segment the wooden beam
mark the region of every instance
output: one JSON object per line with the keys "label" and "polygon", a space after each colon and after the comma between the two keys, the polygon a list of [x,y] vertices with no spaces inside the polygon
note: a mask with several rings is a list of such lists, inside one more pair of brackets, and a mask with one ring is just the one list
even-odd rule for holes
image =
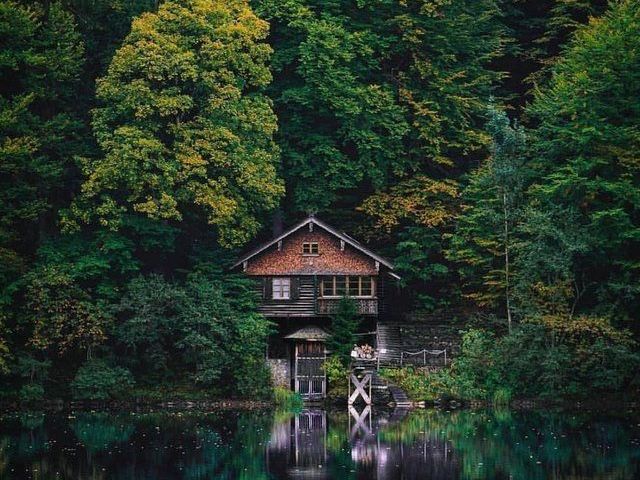
{"label": "wooden beam", "polygon": [[[355,374],[352,373],[350,376],[350,385],[352,384],[355,388],[355,389],[348,399],[348,405],[352,405],[360,396],[368,406],[372,403],[371,394],[371,381],[372,377],[371,373],[368,373],[363,376],[362,380],[358,379]],[[370,387],[367,389],[369,390],[367,393],[366,387]]]}

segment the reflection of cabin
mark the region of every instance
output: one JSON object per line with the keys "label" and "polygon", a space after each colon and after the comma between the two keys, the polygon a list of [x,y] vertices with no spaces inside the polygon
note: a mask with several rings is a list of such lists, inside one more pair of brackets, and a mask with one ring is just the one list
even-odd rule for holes
{"label": "reflection of cabin", "polygon": [[341,298],[348,296],[354,300],[363,319],[362,325],[363,331],[375,331],[378,319],[389,310],[385,300],[390,281],[397,277],[393,272],[393,265],[349,236],[340,232],[313,216],[309,217],[242,257],[233,268],[242,268],[244,273],[256,278],[261,298],[259,310],[278,325],[278,333],[270,340],[268,356],[277,383],[289,386],[307,398],[323,398],[326,391],[326,382],[322,366],[325,356],[324,343],[328,335],[331,319]]}
{"label": "reflection of cabin", "polygon": [[274,478],[314,478],[319,479],[330,478],[327,462],[327,416],[324,410],[305,409],[292,417],[274,423],[270,440],[267,447],[267,468]]}

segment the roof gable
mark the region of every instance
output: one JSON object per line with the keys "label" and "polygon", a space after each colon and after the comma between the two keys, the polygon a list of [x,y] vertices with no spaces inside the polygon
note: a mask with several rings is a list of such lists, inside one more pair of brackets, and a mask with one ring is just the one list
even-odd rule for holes
{"label": "roof gable", "polygon": [[235,263],[232,268],[235,268],[247,261],[263,252],[280,241],[291,235],[307,225],[312,224],[319,227],[362,253],[390,269],[393,270],[394,268],[393,264],[384,258],[376,254],[345,233],[339,231],[312,215],[272,239],[246,254]]}

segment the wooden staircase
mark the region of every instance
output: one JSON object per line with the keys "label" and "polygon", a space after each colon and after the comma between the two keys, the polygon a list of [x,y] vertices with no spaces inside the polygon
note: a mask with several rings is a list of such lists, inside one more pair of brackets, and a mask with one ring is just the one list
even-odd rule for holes
{"label": "wooden staircase", "polygon": [[414,404],[409,399],[405,391],[393,384],[388,384],[388,390],[392,397],[396,408],[407,408],[412,406]]}
{"label": "wooden staircase", "polygon": [[379,363],[380,367],[397,366],[400,362],[400,353],[402,350],[402,343],[400,327],[398,323],[378,323],[377,332],[378,353]]}

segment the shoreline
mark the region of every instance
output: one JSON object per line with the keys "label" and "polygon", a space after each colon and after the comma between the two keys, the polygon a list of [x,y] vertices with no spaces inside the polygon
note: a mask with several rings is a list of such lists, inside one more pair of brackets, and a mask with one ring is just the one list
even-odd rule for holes
{"label": "shoreline", "polygon": [[[22,404],[18,402],[0,402],[0,415],[13,412],[45,411],[50,412],[81,411],[138,411],[155,410],[178,411],[190,410],[194,411],[221,410],[253,411],[278,409],[278,404],[273,401],[260,401],[244,399],[186,400],[150,401],[130,400],[108,401],[71,401],[59,399],[31,404]],[[605,398],[596,399],[550,400],[528,399],[515,400],[506,405],[494,405],[490,402],[477,400],[462,402],[453,400],[444,402],[431,402],[417,401],[408,406],[407,410],[472,410],[489,409],[498,410],[502,409],[515,411],[526,410],[606,411],[640,410],[640,399]],[[322,402],[320,403],[305,403],[304,407],[331,410],[347,408],[347,403]],[[395,408],[394,404],[374,404],[373,407],[382,410]]]}

